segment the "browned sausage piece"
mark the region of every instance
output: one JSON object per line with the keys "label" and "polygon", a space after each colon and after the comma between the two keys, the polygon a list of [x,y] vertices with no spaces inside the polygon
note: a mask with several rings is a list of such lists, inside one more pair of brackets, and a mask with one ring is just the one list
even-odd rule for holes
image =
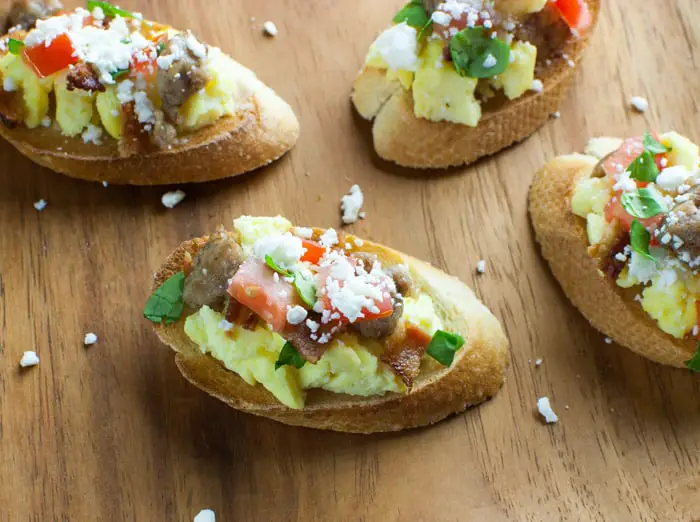
{"label": "browned sausage piece", "polygon": [[3,27],[3,34],[7,34],[11,28],[20,28],[24,30],[28,30],[34,27],[37,20],[46,18],[51,16],[64,8],[60,1],[54,0],[43,1],[41,0],[20,0],[14,2],[5,19]]}

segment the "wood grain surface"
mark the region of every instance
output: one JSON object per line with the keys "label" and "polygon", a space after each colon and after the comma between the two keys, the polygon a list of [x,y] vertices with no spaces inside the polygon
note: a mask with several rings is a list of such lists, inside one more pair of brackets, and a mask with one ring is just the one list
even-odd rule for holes
{"label": "wood grain surface", "polygon": [[[373,37],[384,27],[401,0],[237,0],[123,0],[123,6],[192,30],[237,57],[292,104],[301,120],[302,136],[296,150],[275,165],[237,179],[184,188],[188,198],[172,211],[160,206],[161,188],[108,187],[71,180],[33,165],[3,142],[0,148],[0,521],[189,521],[201,508],[215,509],[219,521],[700,520],[700,379],[684,371],[660,367],[604,340],[567,301],[536,249],[526,213],[526,192],[534,170],[554,155],[582,149],[589,136],[638,134],[647,129],[674,129],[700,140],[698,71],[700,67],[700,0],[606,0],[597,34],[560,115],[523,143],[471,168],[443,174],[415,174],[380,162],[371,152],[369,126],[355,117],[348,101],[350,84]],[[152,272],[179,242],[227,223],[240,214],[284,214],[302,225],[339,226],[339,197],[355,182],[365,191],[367,218],[350,230],[429,261],[469,282],[505,325],[512,344],[512,361],[503,391],[492,402],[428,429],[383,436],[352,436],[293,428],[237,413],[183,381],[170,354],[140,315],[150,288]],[[561,418],[557,425],[544,426],[535,411],[536,398],[547,394]],[[35,348],[42,361],[38,367],[19,371],[21,352]],[[628,101],[633,95],[647,96],[651,106],[644,115],[630,111]],[[276,39],[263,37],[261,25],[273,19],[280,31]],[[86,350],[81,343],[86,332],[96,332],[100,342]],[[487,273],[479,277],[473,268],[481,257],[487,261]],[[49,206],[39,214],[31,204],[43,197]]]}

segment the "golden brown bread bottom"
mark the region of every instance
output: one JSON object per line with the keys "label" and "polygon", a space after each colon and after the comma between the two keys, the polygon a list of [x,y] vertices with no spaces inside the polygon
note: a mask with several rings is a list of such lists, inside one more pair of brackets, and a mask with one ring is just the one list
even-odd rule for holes
{"label": "golden brown bread bottom", "polygon": [[187,142],[167,150],[124,158],[119,157],[116,140],[105,138],[103,145],[85,144],[80,137],[67,138],[54,129],[41,127],[32,129],[21,126],[12,129],[0,123],[0,134],[23,154],[36,163],[57,172],[76,178],[113,184],[153,185],[210,181],[242,174],[268,164],[282,156],[295,145],[299,134],[299,124],[292,108],[271,89],[258,81],[254,93],[240,114],[225,118],[188,136]]}
{"label": "golden brown bread bottom", "polygon": [[539,79],[543,82],[544,90],[540,93],[531,92],[515,100],[507,102],[495,110],[484,110],[481,120],[476,127],[448,122],[434,122],[415,116],[412,93],[403,89],[397,80],[392,82],[386,80],[386,70],[369,67],[363,67],[353,85],[352,102],[357,110],[365,119],[374,120],[372,133],[376,152],[382,158],[406,167],[427,169],[444,168],[472,163],[482,157],[493,154],[527,137],[547,121],[551,114],[556,111],[573,80],[574,67],[569,66],[569,59],[577,66],[581,60],[599,16],[600,0],[588,0],[593,16],[593,24],[583,36],[577,39],[570,39],[561,50],[561,55],[569,58],[556,58]]}
{"label": "golden brown bread bottom", "polygon": [[[203,355],[198,346],[184,334],[184,318],[171,325],[156,325],[155,329],[160,339],[176,352],[176,363],[184,377],[193,384],[236,409],[292,425],[347,432],[364,433],[394,431],[432,424],[452,414],[461,412],[494,396],[502,386],[508,355],[508,343],[500,323],[465,284],[421,261],[376,244],[365,242],[361,250],[375,252],[384,264],[406,263],[418,288],[430,294],[444,323],[444,329],[461,334],[466,340],[465,346],[457,353],[452,367],[420,374],[409,394],[392,393],[373,398],[357,397],[318,390],[309,390],[305,407],[301,410],[288,409],[261,385],[251,386],[209,355]],[[207,242],[205,237],[185,242],[173,252],[156,274],[154,288],[160,286],[168,277],[182,270],[186,253],[193,255]],[[346,236],[351,244],[354,238]]]}
{"label": "golden brown bread bottom", "polygon": [[631,299],[599,270],[594,260],[588,253],[588,244],[585,221],[571,212],[571,201],[576,183],[580,180],[590,176],[598,160],[592,156],[573,155],[556,158],[536,174],[530,191],[529,208],[534,229],[544,257],[550,264],[553,274],[560,283],[566,295],[594,327],[618,343],[645,357],[664,364],[683,368],[695,351],[694,341],[677,339],[659,329],[657,323],[644,311],[639,303]]}

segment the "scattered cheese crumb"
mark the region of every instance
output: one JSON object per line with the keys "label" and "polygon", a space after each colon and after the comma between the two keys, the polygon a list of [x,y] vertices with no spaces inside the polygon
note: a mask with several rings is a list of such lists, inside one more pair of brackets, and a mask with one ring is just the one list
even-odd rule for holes
{"label": "scattered cheese crumb", "polygon": [[540,367],[543,361],[544,360],[540,358],[535,361],[535,365],[536,367]]}
{"label": "scattered cheese crumb", "polygon": [[46,200],[42,199],[41,199],[33,204],[34,208],[38,211],[42,211],[46,208],[47,204],[48,204]]}
{"label": "scattered cheese crumb", "polygon": [[557,112],[552,113],[552,117],[555,119],[559,119],[561,117],[561,113],[559,111],[555,111]]}
{"label": "scattered cheese crumb", "polygon": [[483,62],[483,67],[487,69],[489,69],[495,66],[498,62],[496,58],[496,57],[489,53],[486,57]]}
{"label": "scattered cheese crumb", "polygon": [[544,417],[546,424],[557,423],[559,419],[551,407],[550,402],[548,397],[543,397],[538,399],[537,406],[539,413]]}
{"label": "scattered cheese crumb", "polygon": [[543,92],[544,88],[543,82],[542,81],[538,79],[534,79],[531,86],[531,90],[535,92],[539,93]]}
{"label": "scattered cheese crumb", "polygon": [[338,237],[337,233],[334,228],[329,228],[324,232],[320,238],[320,242],[322,246],[329,248],[337,244],[338,244]]}
{"label": "scattered cheese crumb", "polygon": [[24,368],[38,365],[40,361],[37,355],[34,351],[25,351],[19,363],[22,368]]}
{"label": "scattered cheese crumb", "polygon": [[358,238],[357,238],[354,240],[355,246],[360,247],[361,247],[364,245],[364,241],[362,239]]}
{"label": "scattered cheese crumb", "polygon": [[604,342],[607,344],[612,344],[613,340],[609,337],[605,337]]}
{"label": "scattered cheese crumb", "polygon": [[92,143],[96,145],[101,145],[102,141],[101,140],[103,134],[103,130],[99,127],[91,124],[90,123],[82,134],[83,142],[87,144]]}
{"label": "scattered cheese crumb", "polygon": [[647,110],[649,105],[648,101],[644,98],[639,96],[632,97],[630,102],[631,106],[639,112],[643,113]]}
{"label": "scattered cheese crumb", "polygon": [[311,239],[313,236],[313,231],[311,228],[303,227],[295,227],[294,232],[297,237],[304,239]]}
{"label": "scattered cheese crumb", "polygon": [[52,121],[50,117],[49,116],[45,116],[41,121],[42,128],[43,127],[47,128],[51,127],[52,123]]}
{"label": "scattered cheese crumb", "polygon": [[363,194],[358,184],[354,184],[350,189],[349,193],[345,195],[341,198],[341,209],[343,213],[342,220],[344,224],[351,224],[357,222],[364,201]]}
{"label": "scattered cheese crumb", "polygon": [[84,345],[87,346],[93,345],[97,343],[98,339],[97,335],[93,333],[87,333],[84,338]]}
{"label": "scattered cheese crumb", "polygon": [[185,193],[181,190],[166,192],[161,199],[162,204],[167,208],[171,209],[178,205],[185,197]]}
{"label": "scattered cheese crumb", "polygon": [[486,270],[486,261],[484,260],[479,260],[476,267],[477,273],[482,274],[484,274]]}
{"label": "scattered cheese crumb", "polygon": [[215,511],[208,509],[204,509],[197,514],[194,519],[194,522],[215,522]]}
{"label": "scattered cheese crumb", "polygon": [[271,21],[265,21],[263,25],[263,29],[265,34],[269,36],[274,37],[278,35],[278,30],[275,24]]}
{"label": "scattered cheese crumb", "polygon": [[308,313],[305,308],[298,305],[292,307],[288,307],[287,312],[287,321],[292,325],[296,325],[300,324],[306,320]]}
{"label": "scattered cheese crumb", "polygon": [[233,329],[234,328],[234,324],[230,322],[225,319],[222,319],[219,324],[218,327],[222,330],[227,332]]}
{"label": "scattered cheese crumb", "polygon": [[8,76],[6,76],[3,80],[3,90],[7,92],[13,92],[17,90],[18,86],[14,79]]}
{"label": "scattered cheese crumb", "polygon": [[108,182],[104,181],[102,183],[103,187],[107,188],[108,186]]}

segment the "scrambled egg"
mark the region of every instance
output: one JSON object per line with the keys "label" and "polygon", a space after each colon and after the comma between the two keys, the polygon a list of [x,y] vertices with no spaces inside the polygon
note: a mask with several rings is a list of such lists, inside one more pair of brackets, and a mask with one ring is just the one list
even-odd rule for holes
{"label": "scrambled egg", "polygon": [[3,78],[11,78],[22,91],[24,106],[25,125],[29,128],[37,128],[49,111],[49,94],[53,88],[54,76],[40,79],[30,67],[18,56],[8,53],[0,59],[0,72]]}
{"label": "scrambled egg", "polygon": [[655,278],[650,285],[643,290],[641,303],[643,308],[651,317],[657,321],[661,330],[677,338],[682,338],[698,324],[695,299],[688,294],[688,290],[683,280],[678,280],[670,285],[664,284],[661,278]]}
{"label": "scrambled egg", "polygon": [[[186,319],[185,332],[200,348],[203,353],[207,353],[222,362],[226,368],[236,373],[250,385],[261,384],[286,406],[297,409],[304,407],[306,389],[319,388],[333,392],[361,396],[371,396],[382,395],[388,392],[405,392],[404,384],[389,367],[380,360],[382,347],[379,342],[365,339],[361,345],[357,335],[349,333],[342,334],[332,341],[329,349],[316,364],[307,363],[300,369],[284,366],[275,371],[275,363],[285,342],[283,338],[262,325],[251,331],[236,326],[228,332],[218,327],[224,316],[206,306]],[[262,237],[284,233],[292,227],[291,223],[282,217],[258,218],[243,216],[234,222],[244,249],[251,250],[254,243]],[[422,294],[415,298],[405,298],[403,318],[432,334],[443,326],[436,314],[432,300],[428,295]]]}

